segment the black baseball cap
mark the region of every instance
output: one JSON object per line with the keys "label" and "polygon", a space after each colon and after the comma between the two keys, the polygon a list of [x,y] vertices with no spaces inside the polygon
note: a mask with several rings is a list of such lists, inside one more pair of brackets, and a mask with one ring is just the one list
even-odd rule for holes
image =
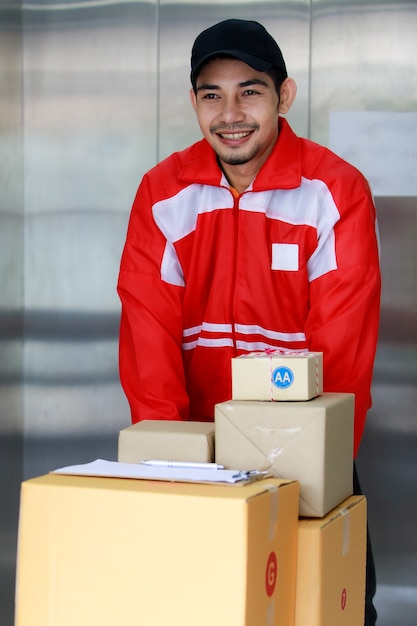
{"label": "black baseball cap", "polygon": [[258,71],[266,72],[275,67],[279,68],[287,78],[287,70],[281,50],[274,39],[261,24],[255,21],[235,19],[228,19],[212,26],[201,32],[197,37],[192,48],[191,61],[191,81],[194,86],[198,74],[203,65],[212,59],[220,57],[231,57],[242,61]]}

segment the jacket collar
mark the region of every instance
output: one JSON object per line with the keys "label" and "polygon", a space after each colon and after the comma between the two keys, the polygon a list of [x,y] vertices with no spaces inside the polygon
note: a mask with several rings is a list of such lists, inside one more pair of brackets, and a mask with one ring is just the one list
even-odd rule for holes
{"label": "jacket collar", "polygon": [[[253,182],[252,187],[253,191],[262,191],[274,189],[287,189],[299,187],[301,183],[301,145],[299,139],[292,130],[286,119],[279,117],[279,135],[273,150]],[[217,161],[216,154],[206,140],[203,139],[190,147],[179,178],[184,182],[220,186],[223,175]]]}

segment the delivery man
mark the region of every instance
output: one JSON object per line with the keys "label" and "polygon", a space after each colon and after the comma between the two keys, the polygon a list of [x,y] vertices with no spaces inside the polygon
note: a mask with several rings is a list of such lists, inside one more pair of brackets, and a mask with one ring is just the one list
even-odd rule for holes
{"label": "delivery man", "polygon": [[[231,399],[231,358],[251,351],[278,348],[323,352],[324,391],[355,393],[355,456],[358,450],[371,401],[370,390],[377,342],[381,286],[375,209],[368,183],[360,172],[327,149],[296,135],[283,117],[290,109],[298,89],[289,75],[279,46],[258,22],[230,19],[208,28],[197,37],[191,55],[191,102],[204,138],[161,162],[143,176],[133,206],[117,285],[122,304],[120,336],[120,378],[130,405],[133,423],[144,419],[213,421],[215,404]],[[376,587],[371,553],[369,549],[366,626],[375,624],[376,614],[371,600]]]}

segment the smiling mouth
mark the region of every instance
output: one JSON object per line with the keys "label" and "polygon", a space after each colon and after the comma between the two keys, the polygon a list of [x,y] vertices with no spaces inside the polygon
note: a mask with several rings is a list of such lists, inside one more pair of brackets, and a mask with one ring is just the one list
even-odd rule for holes
{"label": "smiling mouth", "polygon": [[247,137],[254,131],[247,131],[243,132],[225,133],[218,133],[218,135],[223,139],[228,140],[232,140],[236,141]]}

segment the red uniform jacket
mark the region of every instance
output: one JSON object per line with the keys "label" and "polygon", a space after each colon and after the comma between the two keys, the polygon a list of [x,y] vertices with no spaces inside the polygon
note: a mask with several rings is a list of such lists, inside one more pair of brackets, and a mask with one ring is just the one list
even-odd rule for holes
{"label": "red uniform jacket", "polygon": [[367,410],[371,405],[370,388],[377,341],[380,298],[380,273],[375,210],[368,184],[362,175],[352,166],[321,146],[297,137],[283,118],[276,146],[249,189],[236,198],[217,163],[215,154],[205,139],[166,159],[144,176],[133,204],[117,287],[122,303],[120,338],[120,378],[130,404],[133,422],[145,419],[172,419],[214,420],[214,404],[231,398],[231,356],[266,348],[306,349],[324,352],[324,390],[355,393],[355,456],[361,439]]}

